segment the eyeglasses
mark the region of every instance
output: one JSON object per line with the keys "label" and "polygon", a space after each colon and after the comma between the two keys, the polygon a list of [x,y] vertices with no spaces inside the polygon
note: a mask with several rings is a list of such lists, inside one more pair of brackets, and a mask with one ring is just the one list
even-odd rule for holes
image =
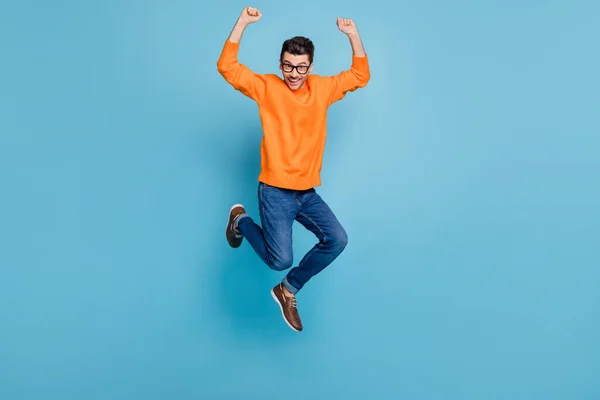
{"label": "eyeglasses", "polygon": [[291,73],[295,68],[299,74],[303,75],[307,73],[310,66],[302,65],[296,66],[286,63],[281,63],[283,71],[287,73]]}

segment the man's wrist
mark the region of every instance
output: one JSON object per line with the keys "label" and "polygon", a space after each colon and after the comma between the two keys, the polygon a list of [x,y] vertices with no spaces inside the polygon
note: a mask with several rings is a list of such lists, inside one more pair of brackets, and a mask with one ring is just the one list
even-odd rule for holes
{"label": "man's wrist", "polygon": [[239,20],[236,23],[236,27],[238,28],[245,29],[248,25],[247,23]]}

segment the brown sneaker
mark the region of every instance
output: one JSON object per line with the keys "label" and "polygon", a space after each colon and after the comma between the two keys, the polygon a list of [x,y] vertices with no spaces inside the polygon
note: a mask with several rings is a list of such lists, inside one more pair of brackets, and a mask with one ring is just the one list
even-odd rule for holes
{"label": "brown sneaker", "polygon": [[241,204],[237,204],[232,206],[230,210],[229,217],[226,229],[226,237],[228,242],[231,247],[236,248],[240,246],[243,240],[243,235],[238,231],[234,228],[234,224],[235,218],[240,215],[246,213],[244,208]]}
{"label": "brown sneaker", "polygon": [[271,293],[276,302],[278,303],[281,309],[282,314],[285,321],[294,331],[298,332],[302,331],[303,327],[297,310],[295,297],[289,297],[284,294],[284,288],[282,283],[280,283],[271,290]]}

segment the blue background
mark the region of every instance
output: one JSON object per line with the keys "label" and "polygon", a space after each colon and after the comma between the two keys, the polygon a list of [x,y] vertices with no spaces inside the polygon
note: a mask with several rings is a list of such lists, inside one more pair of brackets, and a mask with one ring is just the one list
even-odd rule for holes
{"label": "blue background", "polygon": [[[265,267],[248,245],[233,251],[223,237],[228,208],[240,201],[257,217],[256,192],[261,134],[256,105],[226,84],[215,68],[222,45],[245,3],[233,1],[205,4],[199,1],[4,1],[0,10],[0,189],[0,398],[4,400],[62,399],[459,399],[590,400],[600,398],[600,184],[598,3],[590,1],[316,1],[284,2],[256,0],[264,18],[244,33],[239,59],[257,72],[276,72],[281,41],[296,34],[311,36],[316,45],[315,74],[333,74],[349,67],[351,49],[335,25],[336,16],[355,18],[371,61],[372,79],[368,86],[331,107],[321,192],[349,231],[350,244],[342,256],[298,295],[305,331],[298,335],[286,326],[268,291],[283,275]],[[296,261],[315,243],[312,235],[298,228],[294,233]]]}

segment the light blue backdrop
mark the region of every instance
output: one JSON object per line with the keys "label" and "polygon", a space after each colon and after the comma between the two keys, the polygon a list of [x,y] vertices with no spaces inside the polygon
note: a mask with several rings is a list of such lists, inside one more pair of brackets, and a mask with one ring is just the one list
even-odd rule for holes
{"label": "light blue backdrop", "polygon": [[[0,398],[4,400],[238,399],[589,400],[600,398],[600,185],[598,3],[590,1],[295,1],[256,0],[264,18],[244,34],[239,58],[257,72],[276,72],[281,41],[299,33],[316,41],[316,74],[334,74],[350,66],[350,45],[334,24],[337,16],[355,18],[372,63],[371,84],[331,107],[321,193],[339,215],[351,238],[346,252],[298,296],[305,329],[300,335],[288,329],[268,291],[283,275],[266,269],[247,244],[236,251],[226,245],[223,232],[229,205],[242,201],[255,217],[260,134],[256,105],[226,84],[215,68],[221,47],[245,3],[186,1],[58,1],[3,1],[0,11]],[[310,233],[295,230],[296,261],[315,243]]]}

